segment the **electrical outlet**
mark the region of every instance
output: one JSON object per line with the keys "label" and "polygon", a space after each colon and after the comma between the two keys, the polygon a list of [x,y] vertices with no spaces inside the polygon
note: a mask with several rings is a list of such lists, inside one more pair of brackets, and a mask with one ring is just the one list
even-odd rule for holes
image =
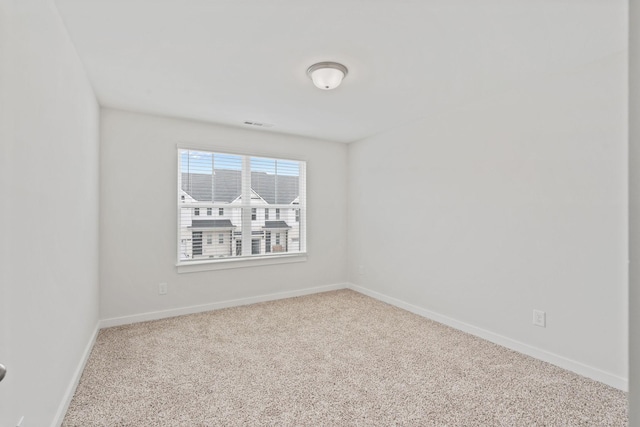
{"label": "electrical outlet", "polygon": [[168,287],[167,283],[159,283],[158,290],[159,295],[166,295],[168,291]]}
{"label": "electrical outlet", "polygon": [[533,312],[533,324],[537,326],[544,327],[546,327],[546,313],[543,311],[534,309]]}

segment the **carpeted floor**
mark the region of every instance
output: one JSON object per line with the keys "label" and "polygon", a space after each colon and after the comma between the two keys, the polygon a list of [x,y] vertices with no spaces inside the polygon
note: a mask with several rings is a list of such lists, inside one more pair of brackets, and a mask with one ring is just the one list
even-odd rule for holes
{"label": "carpeted floor", "polygon": [[348,290],[336,291],[101,330],[62,426],[307,426],[627,426],[627,394],[615,389]]}

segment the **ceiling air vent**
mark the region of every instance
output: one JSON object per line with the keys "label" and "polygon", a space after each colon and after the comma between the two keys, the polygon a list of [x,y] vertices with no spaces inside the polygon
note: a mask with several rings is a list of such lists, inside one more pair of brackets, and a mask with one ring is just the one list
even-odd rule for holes
{"label": "ceiling air vent", "polygon": [[244,121],[243,123],[246,125],[257,127],[262,127],[267,128],[275,126],[273,124],[265,123],[250,121]]}

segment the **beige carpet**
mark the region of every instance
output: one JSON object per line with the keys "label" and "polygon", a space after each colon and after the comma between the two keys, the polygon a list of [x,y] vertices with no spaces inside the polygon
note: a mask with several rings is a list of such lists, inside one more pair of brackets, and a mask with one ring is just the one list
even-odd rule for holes
{"label": "beige carpet", "polygon": [[101,330],[62,426],[285,426],[292,425],[317,426],[622,426],[627,425],[627,398],[623,392],[420,317],[349,290],[344,290]]}

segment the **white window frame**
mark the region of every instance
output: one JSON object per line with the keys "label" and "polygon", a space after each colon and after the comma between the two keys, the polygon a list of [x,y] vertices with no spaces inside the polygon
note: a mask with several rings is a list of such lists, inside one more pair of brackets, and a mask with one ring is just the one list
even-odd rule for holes
{"label": "white window frame", "polygon": [[[242,257],[234,257],[196,260],[185,262],[178,259],[176,265],[178,273],[184,273],[213,270],[250,267],[265,265],[303,262],[307,261],[307,244],[306,233],[307,229],[306,216],[306,172],[307,162],[303,159],[293,159],[288,156],[255,152],[240,152],[217,148],[178,144],[176,152],[177,156],[177,194],[182,192],[180,180],[181,168],[180,154],[181,150],[190,150],[232,155],[243,156],[242,189],[242,198],[243,202],[237,205],[209,203],[199,203],[199,208],[209,207],[222,209],[233,208],[242,208],[242,220],[244,225],[242,229],[242,241],[250,244],[242,244]],[[251,224],[251,208],[263,208],[263,205],[251,205],[251,173],[250,166],[252,157],[299,162],[300,168],[300,175],[299,202],[294,205],[300,211],[299,233],[300,252],[264,253],[257,255],[251,255],[252,244],[251,246],[252,237],[251,226],[245,224]],[[177,201],[177,218],[176,243],[180,247],[181,237],[180,216],[181,208],[188,207],[180,197],[176,197]],[[292,205],[271,205],[270,209],[291,209]]]}

